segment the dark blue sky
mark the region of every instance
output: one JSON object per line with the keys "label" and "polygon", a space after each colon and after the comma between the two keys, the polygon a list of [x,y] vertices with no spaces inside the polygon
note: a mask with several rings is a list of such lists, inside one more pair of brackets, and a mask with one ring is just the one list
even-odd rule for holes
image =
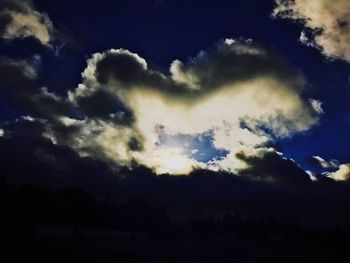
{"label": "dark blue sky", "polygon": [[[250,38],[274,50],[286,59],[295,68],[301,71],[308,82],[303,95],[308,98],[310,97],[321,101],[325,112],[319,124],[304,134],[299,134],[279,142],[278,147],[288,157],[292,158],[305,167],[308,165],[307,159],[313,155],[319,155],[326,159],[338,159],[342,164],[350,161],[350,80],[350,64],[340,61],[329,61],[317,49],[306,46],[298,42],[301,26],[289,21],[270,18],[274,5],[273,1],[253,0],[237,1],[150,1],[109,1],[105,0],[95,1],[72,1],[62,0],[58,1],[36,0],[35,3],[39,10],[47,12],[61,36],[55,46],[66,43],[57,57],[52,50],[40,45],[36,40],[16,40],[10,43],[0,42],[0,54],[20,58],[30,58],[37,54],[41,55],[40,72],[40,84],[59,94],[64,94],[69,89],[74,89],[81,80],[81,73],[86,66],[86,60],[91,54],[113,48],[126,48],[145,58],[152,68],[167,72],[170,64],[174,59],[185,60],[221,39],[228,38]],[[6,96],[2,95],[0,101],[2,106],[0,114],[2,120],[8,120],[20,114],[8,105]]]}

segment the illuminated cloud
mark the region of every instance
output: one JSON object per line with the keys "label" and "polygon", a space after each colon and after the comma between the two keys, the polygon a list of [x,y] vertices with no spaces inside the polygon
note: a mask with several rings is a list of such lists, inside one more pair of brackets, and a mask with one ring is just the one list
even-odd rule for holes
{"label": "illuminated cloud", "polygon": [[340,165],[338,170],[332,173],[329,173],[328,176],[336,181],[348,181],[350,178],[350,164],[344,164]]}
{"label": "illuminated cloud", "polygon": [[12,40],[18,38],[26,38],[31,37],[35,38],[39,41],[44,45],[49,46],[51,41],[54,39],[52,35],[54,30],[53,25],[51,21],[47,15],[36,10],[33,4],[30,0],[0,0],[0,18],[1,26],[0,30],[1,36],[4,39]]}
{"label": "illuminated cloud", "polygon": [[323,108],[322,107],[322,102],[319,101],[314,99],[310,99],[309,101],[312,107],[315,111],[316,112],[320,114],[323,114],[324,112]]}
{"label": "illuminated cloud", "polygon": [[[233,173],[239,173],[246,165],[246,161],[238,157],[242,152],[246,154],[257,154],[271,143],[298,133],[307,131],[318,122],[319,115],[323,113],[321,103],[315,100],[304,99],[301,95],[305,82],[301,74],[294,70],[281,58],[271,51],[249,40],[236,40],[228,39],[215,44],[211,49],[201,52],[195,57],[186,62],[176,61],[171,64],[168,75],[150,69],[146,61],[138,55],[123,49],[114,49],[101,53],[94,54],[87,62],[87,66],[82,75],[82,83],[65,98],[52,93],[46,88],[38,88],[36,81],[36,69],[27,62],[3,59],[0,64],[0,70],[12,79],[2,79],[2,85],[25,115],[32,116],[38,126],[18,128],[50,139],[55,144],[68,146],[74,149],[82,156],[87,156],[106,161],[113,166],[140,164],[151,168],[158,174],[188,174],[196,169],[224,170]],[[199,142],[204,139],[208,141],[205,146]],[[202,153],[212,157],[201,158]]]}
{"label": "illuminated cloud", "polygon": [[[286,62],[271,51],[249,40],[236,40],[228,39],[218,43],[211,49],[203,51],[187,62],[175,61],[171,64],[168,76],[149,68],[146,61],[138,55],[123,49],[113,49],[103,53],[96,53],[87,61],[88,65],[82,74],[83,80],[76,90],[68,94],[69,102],[85,116],[82,120],[64,117],[59,119],[59,125],[74,131],[62,141],[54,127],[46,134],[54,141],[66,144],[74,148],[81,154],[106,159],[117,164],[129,164],[136,162],[154,169],[156,173],[185,174],[199,168],[237,172],[242,166],[243,162],[236,155],[243,150],[250,151],[263,147],[271,142],[300,132],[304,132],[317,123],[321,106],[300,97],[305,82],[301,75],[288,66]],[[211,148],[227,152],[224,156],[207,162],[199,161],[192,156],[191,152],[199,149],[187,147],[181,136],[199,137],[205,134],[211,134]],[[162,134],[177,139],[176,143],[171,145],[168,141],[161,141]]]}
{"label": "illuminated cloud", "polygon": [[324,55],[330,58],[342,59],[350,62],[350,48],[348,43],[350,42],[350,2],[346,0],[275,0],[277,5],[273,12],[273,17],[279,17],[296,21],[301,22],[305,27],[301,34],[300,39],[301,42],[307,45],[315,47],[320,49]]}

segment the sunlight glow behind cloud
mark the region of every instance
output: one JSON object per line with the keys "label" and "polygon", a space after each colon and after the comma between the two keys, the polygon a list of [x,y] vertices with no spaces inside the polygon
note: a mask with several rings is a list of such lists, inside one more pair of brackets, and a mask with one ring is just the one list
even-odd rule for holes
{"label": "sunlight glow behind cloud", "polygon": [[[61,121],[64,126],[76,126],[78,131],[66,142],[83,155],[101,156],[119,164],[139,163],[154,169],[156,173],[186,174],[197,168],[235,172],[242,168],[242,161],[236,158],[236,154],[243,151],[251,153],[255,149],[263,149],[270,143],[281,138],[289,137],[298,132],[304,132],[317,123],[321,109],[315,100],[304,100],[300,94],[304,82],[302,76],[288,68],[286,63],[267,50],[249,41],[226,40],[216,44],[212,50],[203,51],[187,64],[177,60],[170,65],[170,77],[149,69],[146,61],[138,55],[123,49],[111,50],[104,53],[96,53],[88,62],[88,66],[82,75],[83,81],[74,92],[69,93],[69,101],[79,107],[82,100],[89,99],[93,102],[99,92],[107,92],[124,106],[122,110],[115,112],[109,112],[109,116],[119,116],[119,119],[110,119],[99,116],[78,121]],[[204,134],[211,134],[212,146],[214,150],[226,152],[226,155],[206,162],[199,161],[186,151],[180,139],[176,145],[161,142],[161,132],[168,136],[190,136],[198,138]],[[103,101],[91,106],[96,110],[103,105]],[[126,109],[130,112],[132,118],[124,123],[127,114]],[[55,133],[51,132],[48,137],[55,138]],[[196,148],[188,148],[187,151],[198,151]]]}

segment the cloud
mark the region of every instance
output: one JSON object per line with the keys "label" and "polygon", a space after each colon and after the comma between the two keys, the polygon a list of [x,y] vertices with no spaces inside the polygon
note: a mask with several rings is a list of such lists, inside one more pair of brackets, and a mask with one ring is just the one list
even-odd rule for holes
{"label": "cloud", "polygon": [[319,101],[314,99],[310,99],[309,101],[312,107],[315,111],[316,112],[320,114],[323,114],[324,112],[323,108],[322,107],[322,102]]}
{"label": "cloud", "polygon": [[231,39],[227,39],[219,42],[210,49],[201,52],[195,57],[191,59],[186,63],[176,60],[171,64],[170,70],[172,79],[177,83],[182,83],[193,89],[199,89],[206,92],[209,90],[228,84],[232,84],[250,79],[269,76],[282,82],[288,84],[291,89],[300,90],[304,87],[304,80],[302,76],[292,68],[288,64],[285,60],[270,50],[256,43],[249,39],[247,40],[242,39],[238,40]]}
{"label": "cloud", "polygon": [[32,61],[17,59],[13,59],[6,57],[0,57],[0,92],[6,96],[7,102],[10,106],[15,107],[19,114],[31,115],[35,117],[50,119],[54,118],[58,115],[67,115],[71,111],[73,106],[69,104],[65,98],[58,96],[51,92],[45,87],[39,87],[37,67]]}
{"label": "cloud", "polygon": [[339,161],[332,159],[334,160],[327,161],[321,157],[319,156],[312,156],[311,162],[312,161],[313,165],[314,164],[318,167],[328,170],[333,169],[337,169],[339,166]]}
{"label": "cloud", "polygon": [[272,149],[259,149],[253,153],[249,153],[243,152],[237,153],[237,158],[241,160],[246,163],[246,167],[239,170],[238,174],[242,175],[247,176],[253,179],[258,180],[270,181],[278,183],[291,185],[292,184],[298,184],[304,185],[311,182],[309,175],[300,167],[296,163],[290,159],[285,158],[274,150]]}
{"label": "cloud", "polygon": [[[82,158],[73,150],[69,147],[59,145],[55,145],[39,136],[28,136],[31,128],[32,135],[38,135],[38,122],[25,121],[17,124],[21,126],[16,135],[6,135],[0,138],[0,175],[6,177],[10,183],[19,185],[26,184],[43,185],[50,188],[58,188],[72,186],[78,186],[96,194],[100,193],[104,196],[107,192],[111,192],[115,191],[117,184],[116,176],[112,176],[112,172],[106,164],[89,158]],[[24,132],[24,125],[26,125],[27,133]]]}
{"label": "cloud", "polygon": [[[262,147],[278,139],[288,137],[299,132],[305,132],[318,122],[321,107],[315,108],[315,103],[303,99],[301,94],[305,81],[302,75],[294,70],[281,58],[271,51],[249,40],[237,40],[227,39],[216,44],[210,49],[201,52],[187,62],[176,60],[171,64],[169,75],[150,69],[146,61],[138,55],[123,49],[114,49],[93,55],[82,75],[83,81],[73,92],[68,93],[69,102],[80,111],[83,120],[61,118],[61,125],[67,127],[75,127],[76,132],[65,142],[82,154],[106,159],[112,162],[126,164],[136,162],[154,169],[158,173],[185,174],[201,168],[234,172],[238,170],[242,162],[235,155],[242,150],[249,150]],[[204,134],[210,134],[213,149],[226,151],[227,155],[209,162],[200,162],[187,153],[194,149],[185,149],[181,136],[198,137]],[[172,145],[161,140],[162,134],[175,138],[176,143]],[[48,134],[53,141],[58,141],[56,132],[52,129]],[[139,147],[131,147],[134,141]]]}
{"label": "cloud", "polygon": [[0,72],[1,76],[0,81],[1,91],[7,93],[16,93],[20,91],[25,91],[30,93],[36,86],[37,72],[33,66],[27,61],[23,60],[15,60],[10,58],[4,57],[0,57]]}
{"label": "cloud", "polygon": [[[24,133],[36,131],[56,144],[69,146],[84,157],[90,157],[107,162],[113,167],[137,163],[151,168],[158,174],[188,174],[197,169],[221,170],[236,174],[246,166],[246,162],[237,156],[241,153],[258,153],[258,149],[263,149],[281,139],[305,132],[318,123],[319,117],[322,113],[321,103],[315,100],[307,100],[302,95],[305,80],[301,74],[290,67],[287,62],[272,51],[257,44],[250,40],[239,40],[227,39],[217,43],[211,48],[184,62],[176,60],[171,64],[168,74],[153,70],[148,65],[145,59],[136,54],[124,49],[112,49],[102,53],[95,53],[87,62],[87,66],[82,75],[82,81],[75,90],[69,91],[66,97],[54,94],[45,87],[39,87],[37,80],[37,68],[29,62],[5,58],[1,61],[0,70],[4,76],[2,88],[13,99],[13,103],[23,116],[31,116],[38,125],[36,129],[24,129],[20,124],[4,127],[6,134],[18,134],[22,128]],[[197,158],[198,153],[193,154],[194,149],[202,153],[215,152],[210,159]],[[208,145],[201,145],[199,138],[207,137]]]}
{"label": "cloud", "polygon": [[326,57],[337,59],[341,59],[350,62],[350,49],[348,44],[350,40],[350,5],[349,1],[345,0],[275,0],[277,5],[273,12],[273,16],[297,21],[304,25],[305,29],[301,32],[300,41],[304,44],[318,48]]}
{"label": "cloud", "polygon": [[328,173],[328,177],[331,178],[336,181],[348,181],[350,178],[350,164],[344,164],[340,165],[338,170],[334,172],[330,173]]}
{"label": "cloud", "polygon": [[46,46],[50,46],[50,43],[53,39],[53,35],[54,29],[53,25],[51,21],[47,15],[36,10],[31,0],[0,0],[0,18],[1,26],[0,31],[2,39],[12,40],[18,38],[25,38],[32,37],[38,40],[42,44]]}

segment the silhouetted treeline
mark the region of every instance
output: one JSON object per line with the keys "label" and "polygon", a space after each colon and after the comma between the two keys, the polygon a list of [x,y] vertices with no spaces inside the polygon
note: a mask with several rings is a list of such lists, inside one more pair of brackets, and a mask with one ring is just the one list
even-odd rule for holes
{"label": "silhouetted treeline", "polygon": [[[193,216],[185,220],[174,220],[169,217],[165,208],[137,199],[133,199],[120,203],[111,202],[107,197],[103,200],[99,200],[94,196],[79,188],[64,188],[53,191],[34,185],[9,186],[5,179],[1,177],[0,182],[1,228],[2,235],[11,238],[43,236],[51,236],[50,232],[60,231],[60,227],[67,227],[73,232],[67,237],[75,238],[94,237],[94,233],[86,234],[94,230],[106,231],[110,234],[100,234],[95,237],[108,238],[115,238],[110,231],[117,231],[117,237],[126,239],[136,237],[131,233],[144,234],[143,238],[158,239],[193,239],[219,241],[242,241],[246,240],[263,241],[295,241],[348,240],[348,227],[331,226],[320,228],[307,228],[299,223],[295,216],[281,213],[271,214],[254,211],[248,212],[236,211],[232,209],[220,215]],[[54,235],[60,236],[58,232]]]}
{"label": "silhouetted treeline", "polygon": [[[156,235],[158,233],[165,233],[164,229],[171,230],[171,225],[164,209],[157,207],[152,207],[141,201],[136,199],[120,204],[116,204],[112,203],[108,200],[98,200],[92,195],[79,188],[64,188],[53,192],[37,186],[31,185],[23,185],[15,188],[10,186],[6,183],[5,179],[1,178],[0,189],[1,195],[0,199],[2,219],[1,230],[9,236],[18,236],[35,235],[36,226],[46,225],[69,226],[73,227],[79,230],[79,228],[96,228],[115,229],[127,231],[146,232]],[[76,233],[78,237],[80,233]]]}

